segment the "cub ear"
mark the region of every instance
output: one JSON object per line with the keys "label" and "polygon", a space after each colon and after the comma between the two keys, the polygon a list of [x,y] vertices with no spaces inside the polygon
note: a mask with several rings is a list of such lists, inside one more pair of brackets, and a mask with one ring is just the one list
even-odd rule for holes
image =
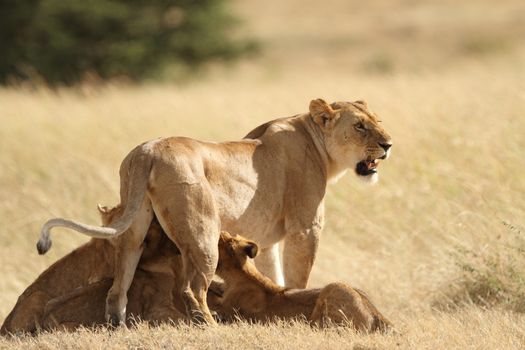
{"label": "cub ear", "polygon": [[111,210],[106,206],[102,206],[99,202],[97,205],[97,208],[100,214],[106,214]]}
{"label": "cub ear", "polygon": [[226,231],[221,231],[221,238],[227,240],[227,239],[231,239],[232,237],[230,233]]}
{"label": "cub ear", "polygon": [[368,109],[368,105],[366,101],[362,100],[358,100],[353,103],[358,104],[362,106],[366,109]]}
{"label": "cub ear", "polygon": [[340,109],[343,107],[343,103],[339,102],[334,102],[330,104],[330,107],[335,110]]}
{"label": "cub ear", "polygon": [[252,242],[247,242],[244,248],[244,251],[248,257],[252,258],[252,259],[256,257],[258,253],[258,246],[256,243]]}
{"label": "cub ear", "polygon": [[323,99],[316,99],[311,101],[309,107],[310,113],[315,123],[316,123],[322,127],[327,127],[328,123],[336,118],[337,114],[332,108],[331,106],[326,103]]}

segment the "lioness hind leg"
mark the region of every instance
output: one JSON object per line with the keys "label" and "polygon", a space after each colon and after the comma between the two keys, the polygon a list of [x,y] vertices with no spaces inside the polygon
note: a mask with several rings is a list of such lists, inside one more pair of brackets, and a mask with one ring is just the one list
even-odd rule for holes
{"label": "lioness hind leg", "polygon": [[132,283],[136,268],[141,256],[143,248],[143,242],[153,218],[153,211],[151,207],[151,203],[148,198],[145,198],[140,210],[139,210],[130,229],[118,238],[117,250],[113,284],[107,295],[106,304],[106,320],[114,326],[125,323],[126,317],[127,293]]}
{"label": "lioness hind leg", "polygon": [[206,323],[211,324],[215,323],[208,306],[206,297],[209,280],[204,273],[198,272],[193,262],[184,259],[184,266],[183,270],[185,277],[182,284],[181,283],[180,295],[185,305],[186,313],[193,323]]}
{"label": "lioness hind leg", "polygon": [[180,294],[185,305],[188,317],[194,322],[211,324],[215,323],[207,305],[206,297],[208,287],[214,275],[218,260],[219,221],[212,194],[206,184],[200,183],[193,184],[176,184],[169,191],[165,189],[162,193],[158,193],[152,196],[153,207],[161,225],[166,233],[173,241],[181,252],[183,264],[183,273],[181,277]]}
{"label": "lioness hind leg", "polygon": [[[181,276],[180,294],[185,305],[188,317],[195,323],[201,323],[214,324],[215,320],[212,316],[207,304],[207,290],[212,280],[216,267],[218,259],[218,250],[217,246],[218,242],[219,232],[218,227],[215,232],[205,230],[207,238],[203,237],[202,232],[198,235],[194,232],[183,232],[177,229],[176,244],[182,247],[181,252],[183,260],[183,276]],[[183,245],[179,243],[181,235],[185,237],[193,237],[193,243]],[[201,241],[198,240],[201,236]]]}

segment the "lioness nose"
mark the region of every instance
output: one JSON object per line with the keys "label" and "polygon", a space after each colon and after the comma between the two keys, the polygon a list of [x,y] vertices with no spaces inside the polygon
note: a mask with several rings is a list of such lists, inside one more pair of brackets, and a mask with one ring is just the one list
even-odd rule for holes
{"label": "lioness nose", "polygon": [[392,143],[391,142],[388,142],[384,143],[379,143],[379,145],[386,151],[384,152],[388,151],[388,150],[392,145]]}

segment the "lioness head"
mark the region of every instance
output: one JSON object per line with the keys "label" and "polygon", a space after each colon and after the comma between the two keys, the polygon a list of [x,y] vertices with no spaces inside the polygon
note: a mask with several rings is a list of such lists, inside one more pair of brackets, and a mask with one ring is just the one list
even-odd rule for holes
{"label": "lioness head", "polygon": [[323,132],[325,146],[330,159],[329,179],[335,180],[349,168],[353,168],[358,176],[368,182],[376,182],[378,178],[377,168],[379,160],[387,158],[390,154],[391,138],[381,126],[377,116],[369,110],[365,101],[347,102],[335,102],[329,105],[322,99],[311,100],[310,107],[310,115]]}
{"label": "lioness head", "polygon": [[234,236],[225,231],[222,230],[219,242],[219,262],[217,268],[217,272],[218,274],[232,268],[242,268],[247,262],[249,258],[254,259],[258,253],[258,244],[239,235]]}

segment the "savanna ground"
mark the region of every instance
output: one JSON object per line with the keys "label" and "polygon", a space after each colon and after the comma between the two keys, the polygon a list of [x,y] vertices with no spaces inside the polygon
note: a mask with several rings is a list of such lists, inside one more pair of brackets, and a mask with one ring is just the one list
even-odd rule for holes
{"label": "savanna ground", "polygon": [[525,3],[518,1],[470,1],[342,1],[236,1],[235,8],[246,20],[245,28],[261,39],[265,49],[258,55],[234,67],[211,67],[203,78],[182,84],[152,83],[137,87],[114,85],[63,90],[8,88],[0,89],[0,291],[0,320],[6,317],[21,292],[47,266],[87,239],[71,231],[57,230],[52,251],[44,257],[37,256],[35,246],[41,224],[50,217],[61,216],[92,223],[99,222],[95,203],[114,204],[118,201],[118,165],[125,154],[137,143],[160,136],[181,135],[216,141],[237,139],[264,121],[306,111],[311,98],[322,97],[328,100],[366,99],[394,138],[393,156],[380,166],[380,183],[366,187],[349,174],[330,187],[326,202],[327,222],[309,286],[318,286],[341,279],[365,290],[396,326],[397,333],[384,335],[357,334],[348,329],[314,330],[302,323],[285,323],[269,326],[239,324],[209,328],[183,326],[139,327],[115,332],[83,330],[72,334],[54,333],[0,340],[0,348],[217,348],[442,348],[522,349],[525,343],[525,128]]}

